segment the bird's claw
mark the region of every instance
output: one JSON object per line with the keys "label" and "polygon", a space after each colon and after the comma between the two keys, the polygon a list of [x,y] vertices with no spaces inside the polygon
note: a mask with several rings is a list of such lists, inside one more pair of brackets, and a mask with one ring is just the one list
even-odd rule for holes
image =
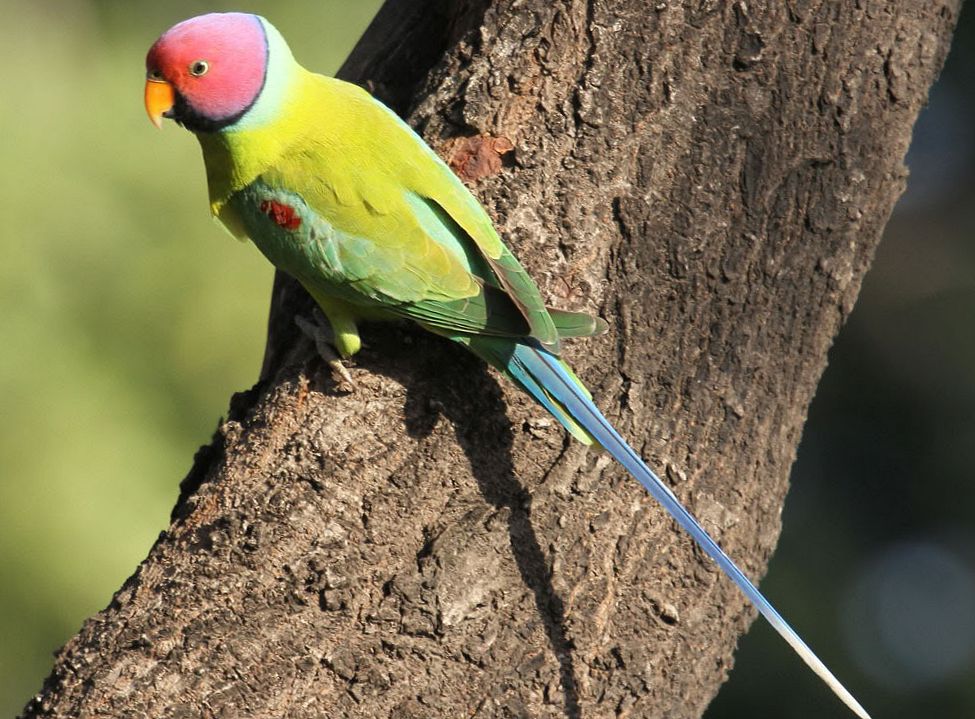
{"label": "bird's claw", "polygon": [[299,315],[295,316],[294,320],[299,329],[313,342],[319,355],[331,369],[333,378],[340,388],[345,391],[354,392],[357,388],[357,384],[334,347],[332,330],[327,320],[319,310],[315,309],[313,313],[313,322]]}

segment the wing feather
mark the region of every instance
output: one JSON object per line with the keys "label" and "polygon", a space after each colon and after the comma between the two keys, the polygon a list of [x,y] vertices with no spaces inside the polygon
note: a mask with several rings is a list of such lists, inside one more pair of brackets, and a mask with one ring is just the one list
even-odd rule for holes
{"label": "wing feather", "polygon": [[[320,290],[340,295],[344,300],[374,306],[447,332],[530,337],[552,350],[558,349],[559,332],[533,281],[498,236],[487,213],[457,177],[415,133],[393,113],[357,86],[321,76],[312,87],[321,96],[312,106],[330,110],[308,118],[309,132],[284,153],[274,167],[261,175],[260,180],[276,190],[293,192],[334,234],[331,246],[318,248],[320,255],[330,251],[343,277],[331,277]],[[574,332],[584,331],[584,323],[572,322]],[[330,286],[345,281],[345,288]],[[321,236],[311,241],[324,243]]]}

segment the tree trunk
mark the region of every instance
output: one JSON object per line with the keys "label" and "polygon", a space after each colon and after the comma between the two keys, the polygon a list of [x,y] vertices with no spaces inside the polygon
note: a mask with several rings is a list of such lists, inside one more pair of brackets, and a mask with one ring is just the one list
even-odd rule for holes
{"label": "tree trunk", "polygon": [[[575,443],[536,406],[450,342],[398,325],[369,325],[353,372],[359,391],[343,394],[292,321],[311,304],[292,281],[277,278],[263,378],[253,390],[233,397],[229,415],[185,479],[171,525],[109,605],[60,651],[52,673],[23,716],[275,717],[699,717],[728,674],[736,641],[754,616],[742,597],[634,481],[600,454]],[[905,186],[904,158],[914,121],[945,57],[960,1],[686,0],[389,0],[341,71],[399,109],[471,184],[553,305],[597,312],[612,325],[608,336],[570,343],[565,352],[606,413],[752,578],[759,579],[776,542],[789,471],[806,412],[832,339],[851,308],[891,208]]]}

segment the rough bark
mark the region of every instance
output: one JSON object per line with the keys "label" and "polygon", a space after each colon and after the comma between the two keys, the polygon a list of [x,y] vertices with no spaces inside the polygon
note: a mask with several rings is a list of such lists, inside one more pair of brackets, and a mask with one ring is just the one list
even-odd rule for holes
{"label": "rough bark", "polygon": [[[53,673],[23,716],[553,717],[642,716],[699,717],[729,672],[735,642],[754,616],[741,597],[635,483],[602,456],[573,443],[541,411],[453,345],[402,326],[371,326],[353,372],[359,391],[343,395],[292,324],[294,312],[309,312],[309,301],[289,280],[278,278],[263,380],[232,401],[228,420],[196,458],[169,527],[111,603],[59,652]],[[959,2],[770,0],[766,2],[603,0],[390,0],[342,71],[346,78],[365,83],[401,111],[467,177],[554,305],[599,312],[613,327],[608,336],[571,344],[565,351],[608,415],[753,577],[760,577],[778,536],[780,512],[801,427],[833,337],[851,309],[883,226],[906,181],[903,160],[914,120],[945,57]]]}

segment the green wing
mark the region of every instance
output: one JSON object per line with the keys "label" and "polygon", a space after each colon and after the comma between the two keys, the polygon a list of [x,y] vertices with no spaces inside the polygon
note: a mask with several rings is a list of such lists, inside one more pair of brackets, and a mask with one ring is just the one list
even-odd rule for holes
{"label": "green wing", "polygon": [[[342,276],[316,280],[312,272],[302,280],[327,284],[317,289],[341,296],[343,300],[411,319],[444,333],[478,334],[533,338],[552,349],[558,348],[559,330],[532,280],[499,238],[486,212],[449,168],[402,121],[358,87],[326,78],[321,78],[322,105],[333,111],[309,120],[309,132],[282,155],[275,167],[259,178],[267,186],[298,195],[339,239],[320,251],[333,253]],[[569,334],[580,332],[587,322],[571,312],[560,315]],[[322,243],[321,236],[308,241]]]}

